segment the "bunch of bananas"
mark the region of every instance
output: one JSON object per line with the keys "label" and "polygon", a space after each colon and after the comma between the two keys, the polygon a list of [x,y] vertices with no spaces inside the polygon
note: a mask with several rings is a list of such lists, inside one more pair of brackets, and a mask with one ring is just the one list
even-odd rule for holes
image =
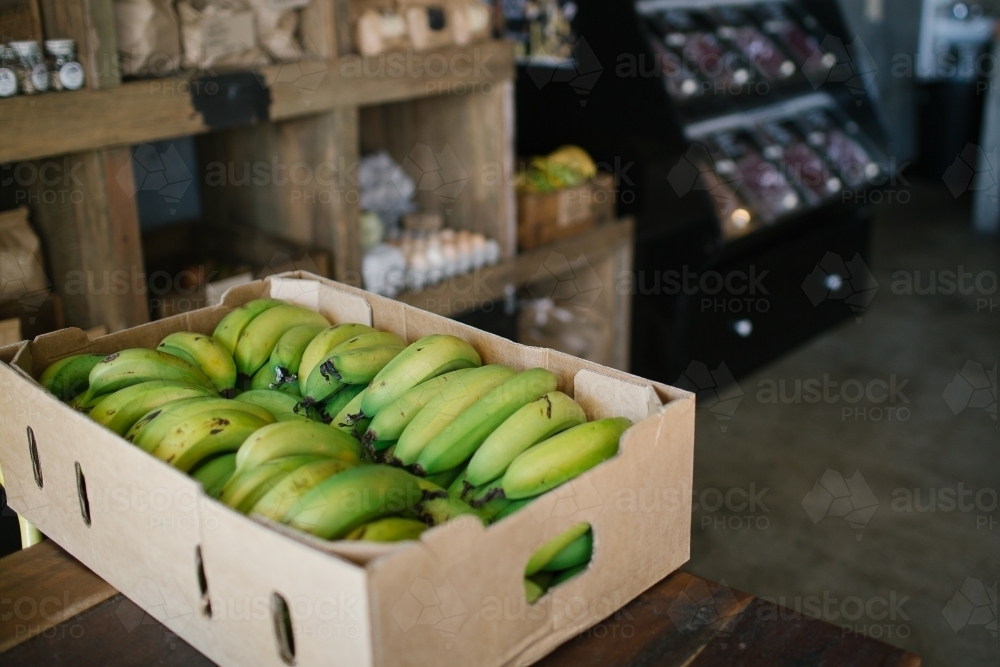
{"label": "bunch of bananas", "polygon": [[524,192],[545,193],[578,186],[593,178],[597,172],[596,166],[589,154],[578,146],[566,145],[546,156],[537,156],[532,158],[527,168],[517,174],[517,188]]}
{"label": "bunch of bananas", "polygon": [[[279,522],[325,539],[392,541],[415,539],[425,528],[468,514],[490,523],[510,515],[534,499],[616,454],[620,436],[631,423],[621,418],[590,421],[576,401],[558,390],[556,376],[538,367],[519,372],[503,364],[484,364],[473,346],[455,336],[431,334],[408,345],[398,335],[356,323],[331,324],[317,312],[276,300],[259,298],[229,312],[210,335],[180,331],[166,336],[155,349],[132,348],[106,356],[78,354],[55,362],[44,371],[39,382],[55,395],[141,449],[198,479],[208,495],[241,512]],[[589,525],[553,539],[528,563],[526,586],[541,592],[570,570],[580,571],[590,559]]]}

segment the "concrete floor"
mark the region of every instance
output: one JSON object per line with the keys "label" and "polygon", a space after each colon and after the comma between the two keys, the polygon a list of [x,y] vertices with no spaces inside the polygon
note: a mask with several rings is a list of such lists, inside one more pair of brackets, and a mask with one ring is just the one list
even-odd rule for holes
{"label": "concrete floor", "polygon": [[[973,236],[968,230],[968,209],[935,184],[911,183],[909,202],[879,208],[871,264],[879,289],[861,322],[850,321],[740,382],[744,397],[724,430],[709,409],[698,410],[692,557],[685,570],[810,613],[919,653],[928,667],[1000,666],[997,632],[997,581],[1000,576],[1000,444],[996,408],[996,366],[1000,353],[1000,291],[995,290],[1000,256],[997,241]],[[907,294],[900,272],[919,276],[921,287],[928,285],[928,271],[958,271],[960,266],[975,275],[988,270],[980,285],[992,294]],[[794,381],[825,377],[839,383],[834,402],[793,400]],[[877,404],[865,398],[853,404],[839,397],[841,384],[852,399],[859,383],[880,395],[878,379],[890,384],[893,375],[904,396]],[[954,379],[963,366],[971,378],[980,368],[993,372],[991,387],[969,399],[968,385]],[[787,401],[767,402],[763,389],[785,379]],[[761,502],[749,508],[740,502],[752,485]],[[982,406],[992,402],[992,415]]]}

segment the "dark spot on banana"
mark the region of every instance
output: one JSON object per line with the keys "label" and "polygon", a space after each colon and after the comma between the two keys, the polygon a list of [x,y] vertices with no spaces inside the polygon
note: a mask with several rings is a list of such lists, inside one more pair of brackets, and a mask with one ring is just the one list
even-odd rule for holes
{"label": "dark spot on banana", "polygon": [[109,410],[105,413],[109,416],[115,414],[116,410],[112,409],[110,410]]}
{"label": "dark spot on banana", "polygon": [[415,463],[410,467],[410,472],[416,476],[421,477],[426,477],[426,472],[420,464]]}
{"label": "dark spot on banana", "polygon": [[103,359],[100,363],[109,363],[118,357],[121,354],[116,352],[109,355]]}
{"label": "dark spot on banana", "polygon": [[218,428],[216,429],[212,429],[209,433],[209,435],[216,435],[224,430],[223,428]]}
{"label": "dark spot on banana", "polygon": [[548,396],[549,395],[544,395],[543,397],[547,404],[546,413],[547,418],[552,418],[552,405],[551,401]]}

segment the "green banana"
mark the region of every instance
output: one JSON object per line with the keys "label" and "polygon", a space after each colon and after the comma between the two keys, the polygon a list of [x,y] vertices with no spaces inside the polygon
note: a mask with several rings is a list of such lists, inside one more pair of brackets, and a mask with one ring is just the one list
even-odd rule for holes
{"label": "green banana", "polygon": [[532,446],[566,429],[586,422],[586,415],[581,407],[571,398],[562,392],[553,391],[522,407],[509,417],[489,435],[472,457],[468,465],[468,482],[475,486],[481,486],[501,477],[511,462],[519,455]]}
{"label": "green banana", "polygon": [[532,604],[540,598],[546,590],[530,579],[524,579],[524,584],[525,596],[528,604]]}
{"label": "green banana", "polygon": [[236,401],[252,404],[264,409],[273,415],[278,422],[310,420],[309,412],[301,403],[300,399],[280,391],[265,389],[258,390],[253,389],[235,396]]}
{"label": "green banana", "polygon": [[552,588],[574,577],[587,569],[589,561],[557,572],[551,583]]}
{"label": "green banana", "polygon": [[273,383],[272,370],[269,366],[265,365],[259,369],[251,378],[249,384],[248,391],[265,390],[282,393],[295,398],[301,400],[297,383]]}
{"label": "green banana", "polygon": [[203,462],[190,472],[191,477],[201,484],[207,496],[214,498],[218,498],[224,486],[232,476],[235,470],[235,453],[225,453]]}
{"label": "green banana", "polygon": [[386,346],[391,346],[406,347],[405,341],[397,335],[391,332],[374,330],[356,335],[336,346],[330,353],[330,355],[341,352],[369,347]]}
{"label": "green banana", "polygon": [[290,508],[306,493],[326,478],[354,467],[355,463],[334,459],[324,458],[303,465],[275,484],[253,506],[249,513],[263,516],[276,522],[280,522]]}
{"label": "green banana", "polygon": [[298,372],[303,353],[311,342],[327,326],[314,324],[304,324],[292,328],[285,332],[278,340],[268,362],[264,367],[269,383],[273,385],[293,384],[298,394]]}
{"label": "green banana", "polygon": [[414,519],[399,517],[386,517],[359,526],[346,535],[344,539],[351,540],[385,542],[395,542],[409,540],[416,540],[428,527],[424,522]]}
{"label": "green banana", "polygon": [[171,381],[153,380],[128,387],[102,397],[90,412],[91,419],[118,434],[124,436],[137,421],[152,410],[172,401],[186,398],[215,396],[214,390],[198,386],[193,386]]}
{"label": "green banana", "polygon": [[109,355],[94,366],[89,375],[89,387],[86,393],[90,398],[108,394],[129,386],[152,380],[166,380],[206,387],[215,390],[214,384],[200,369],[177,357],[160,351],[142,348],[131,348]]}
{"label": "green banana", "polygon": [[376,451],[384,449],[391,442],[399,439],[406,427],[431,399],[438,395],[446,385],[467,373],[471,369],[459,369],[435,377],[415,386],[384,406],[373,419],[363,437],[363,443],[369,446]]}
{"label": "green banana", "polygon": [[432,525],[439,525],[463,515],[475,516],[485,523],[485,518],[475,509],[461,499],[445,494],[444,497],[436,497],[423,500],[417,508],[417,517]]}
{"label": "green banana", "polygon": [[68,405],[74,409],[85,414],[89,414],[94,407],[104,398],[104,395],[92,395],[89,391],[85,391],[69,401]]}
{"label": "green banana", "polygon": [[366,389],[366,385],[345,385],[332,396],[318,406],[318,410],[321,421],[328,424],[332,423],[335,417],[355,398]]}
{"label": "green banana", "polygon": [[240,335],[233,355],[238,373],[250,378],[259,369],[266,364],[278,341],[284,333],[294,327],[306,324],[315,324],[325,326],[329,324],[325,317],[319,313],[293,304],[282,304],[268,309],[257,316],[248,324]]}
{"label": "green banana", "polygon": [[[449,489],[450,494],[450,486],[463,474],[463,469],[459,468],[455,468],[435,475],[427,475],[426,480],[444,488]],[[390,443],[386,443],[387,447]]]}
{"label": "green banana", "polygon": [[414,473],[422,476],[434,474],[455,468],[466,462],[492,432],[519,409],[556,389],[558,381],[554,374],[544,368],[534,368],[519,373],[490,391],[465,410],[426,444],[413,467]]}
{"label": "green banana", "polygon": [[[473,487],[466,483],[467,475],[467,469],[463,469],[457,477],[446,487],[449,494],[462,499],[466,499],[466,496]],[[427,479],[433,481],[435,476],[431,476]]]}
{"label": "green banana", "polygon": [[255,299],[232,310],[219,322],[213,333],[213,338],[218,341],[232,356],[236,350],[238,339],[246,327],[252,320],[265,311],[283,303],[282,301],[273,299]]}
{"label": "green banana", "polygon": [[533,501],[536,497],[531,497],[527,498],[521,499],[511,501],[491,519],[495,523],[502,519],[514,514]]}
{"label": "green banana", "polygon": [[221,491],[219,501],[243,513],[250,511],[259,500],[288,474],[302,466],[324,458],[313,454],[285,457],[266,462],[262,465],[243,470],[237,469]]}
{"label": "green banana", "polygon": [[427,444],[464,411],[486,394],[515,375],[515,371],[509,367],[501,365],[488,365],[471,370],[443,388],[436,397],[430,399],[404,430],[397,443],[394,455],[394,462],[407,466],[414,464]]}
{"label": "green banana", "polygon": [[325,361],[314,368],[308,379],[304,401],[310,405],[323,401],[336,392],[344,384],[361,384],[366,385],[376,376],[379,371],[405,348],[397,345],[383,345],[339,351],[335,350]]}
{"label": "green banana", "polygon": [[406,349],[390,362],[373,378],[361,410],[366,417],[373,418],[386,405],[411,389],[429,379],[453,370],[482,366],[481,357],[470,344],[454,336],[433,334],[424,337],[409,345]]}
{"label": "green banana", "polygon": [[229,399],[206,397],[197,397],[189,399],[181,399],[167,403],[149,412],[133,425],[126,434],[125,438],[148,453],[167,435],[174,426],[189,418],[206,412],[218,410],[237,410],[249,413],[269,424],[276,420],[268,411],[254,405]]}
{"label": "green banana", "polygon": [[294,455],[313,454],[355,463],[360,462],[360,444],[353,438],[336,429],[316,422],[296,421],[274,423],[262,428],[247,439],[239,449],[237,456],[237,470],[258,466],[267,461]]}
{"label": "green banana", "polygon": [[540,568],[544,571],[551,571],[556,572],[588,563],[591,559],[593,546],[593,531],[588,531],[568,544]]}
{"label": "green banana", "polygon": [[186,331],[171,333],[163,339],[156,348],[161,351],[178,356],[201,370],[212,382],[221,395],[230,399],[234,392],[237,376],[235,364],[231,355],[223,346],[210,336]]}
{"label": "green banana", "polygon": [[85,392],[89,386],[89,375],[92,369],[103,359],[105,355],[93,354],[77,354],[55,361],[44,370],[38,380],[43,387],[62,401],[66,402]]}
{"label": "green banana", "polygon": [[359,423],[357,418],[361,417],[360,412],[360,405],[363,400],[366,389],[363,389],[342,408],[332,419],[331,426],[355,438],[356,426]]}
{"label": "green banana", "polygon": [[512,503],[516,502],[503,497],[500,480],[496,480],[491,483],[483,486],[471,488],[463,488],[464,494],[460,495],[484,518],[491,521],[496,519],[496,517]]}
{"label": "green banana", "polygon": [[357,323],[342,323],[327,328],[316,335],[303,352],[300,363],[298,373],[299,392],[304,396],[308,378],[316,366],[323,362],[338,345],[358,335],[376,331],[372,327]]}
{"label": "green banana", "polygon": [[[580,523],[575,525],[546,542],[533,553],[525,568],[525,576],[530,576],[540,571],[558,555],[577,539],[590,532],[590,523]],[[574,565],[579,563],[571,563]]]}
{"label": "green banana", "polygon": [[288,525],[324,539],[339,539],[357,527],[381,517],[406,512],[419,512],[421,504],[428,492],[424,481],[399,468],[378,464],[358,466],[330,477],[316,486],[289,509],[283,520]]}
{"label": "green banana", "polygon": [[155,457],[185,472],[204,459],[221,453],[237,451],[242,443],[254,432],[267,425],[268,421],[242,410],[234,409],[221,409],[197,414],[173,426],[167,435],[149,452]]}
{"label": "green banana", "polygon": [[626,418],[607,418],[579,425],[562,432],[530,448],[518,456],[507,469],[502,479],[502,486],[505,497],[516,500],[540,494],[556,487],[617,454],[621,435],[632,425]]}

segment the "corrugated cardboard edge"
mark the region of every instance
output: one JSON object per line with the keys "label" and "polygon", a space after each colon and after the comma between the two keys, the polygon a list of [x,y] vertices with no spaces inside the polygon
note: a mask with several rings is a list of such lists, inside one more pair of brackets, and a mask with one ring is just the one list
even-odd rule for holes
{"label": "corrugated cardboard edge", "polygon": [[[289,570],[284,589],[290,597],[316,595],[309,568],[299,569],[299,562],[325,563],[317,576],[341,572],[328,583],[363,591],[365,617],[339,629],[356,635],[331,641],[315,617],[303,619],[297,664],[314,664],[305,658],[338,652],[355,660],[339,664],[424,664],[431,659],[444,664],[518,664],[544,655],[564,640],[601,620],[684,562],[688,556],[690,525],[690,487],[693,464],[693,395],[553,351],[522,346],[450,320],[306,273],[294,272],[227,290],[221,306],[184,314],[90,341],[80,330],[65,330],[41,337],[17,350],[11,372],[20,378],[37,373],[56,358],[79,352],[111,352],[132,345],[153,345],[168,332],[183,329],[208,332],[234,306],[273,291],[304,305],[370,319],[372,325],[397,332],[409,341],[431,332],[450,332],[471,341],[489,361],[518,367],[545,366],[560,376],[560,388],[580,396],[591,416],[658,414],[628,431],[622,443],[623,454],[539,499],[527,510],[487,528],[470,521],[455,521],[428,531],[419,543],[365,551],[285,533],[238,514],[197,492],[200,534],[183,549],[201,544],[210,600],[221,593],[222,604],[243,594],[249,580],[270,589]],[[595,561],[587,572],[548,593],[533,609],[548,610],[540,619],[513,619],[512,624],[487,626],[487,637],[459,638],[459,632],[416,623],[403,631],[406,614],[394,613],[423,575],[460,578],[497,575],[477,571],[485,562],[505,571],[496,590],[512,601],[523,600],[522,564],[538,544],[581,519],[595,524]],[[592,505],[564,516],[558,512],[570,490],[581,500],[602,484],[615,484],[615,470],[627,462],[631,479],[651,474],[655,468],[626,453],[645,442],[648,447],[668,446],[678,450],[652,459],[669,463],[682,499],[667,517],[669,549],[651,548],[656,558],[634,568],[600,565],[616,523],[594,514]],[[210,657],[225,664],[281,664],[274,650],[274,632],[257,618],[231,632],[223,632],[218,616],[204,622],[211,632],[201,633],[202,618],[172,616],[139,589],[129,595],[147,610],[159,611],[169,626]],[[93,552],[121,542],[120,533],[93,538],[98,531],[82,527],[74,497],[52,514],[51,530],[65,527],[70,552],[84,551],[100,573],[122,589],[122,576]],[[111,458],[121,447],[131,451],[123,469],[143,468],[172,488],[183,488],[191,479],[129,446],[80,415],[70,416],[80,441],[93,434],[118,443],[110,448],[87,446]],[[610,587],[614,593],[607,604],[568,620],[550,611],[579,592],[595,595]],[[58,453],[60,477],[52,485],[70,489],[75,481],[64,474],[79,452],[69,444]],[[68,409],[35,385],[25,400],[29,410],[48,401],[58,418]],[[457,586],[438,588],[427,578],[442,610],[462,599]],[[258,561],[240,556],[267,541],[274,565],[261,572]],[[482,549],[492,553],[476,565],[453,566]],[[31,480],[30,461],[18,456],[17,477]],[[166,599],[175,594],[147,576],[146,586]],[[184,580],[195,577],[189,556],[180,567]],[[117,467],[98,457],[85,465]],[[204,524],[211,517],[227,529],[210,529]],[[180,598],[190,607],[190,580]],[[114,473],[104,483],[115,484]]]}

